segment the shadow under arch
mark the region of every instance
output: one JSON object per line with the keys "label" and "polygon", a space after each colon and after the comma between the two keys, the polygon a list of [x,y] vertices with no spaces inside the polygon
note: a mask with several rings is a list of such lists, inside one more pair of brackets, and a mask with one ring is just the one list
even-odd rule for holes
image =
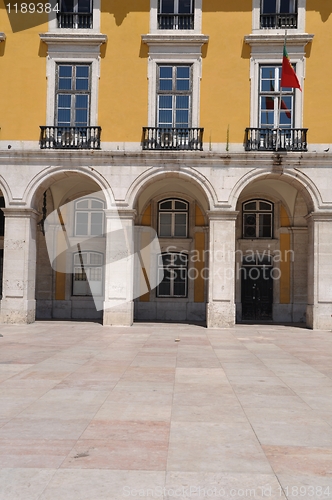
{"label": "shadow under arch", "polygon": [[72,169],[68,169],[61,167],[50,167],[52,168],[47,168],[38,173],[30,182],[27,186],[23,198],[28,206],[32,208],[36,208],[38,204],[38,200],[42,194],[44,192],[55,182],[65,179],[69,177],[77,176],[81,178],[85,177],[96,184],[104,194],[106,203],[106,208],[114,208],[115,202],[112,190],[108,182],[95,169],[87,170],[85,167]]}
{"label": "shadow under arch", "polygon": [[170,169],[161,171],[157,168],[152,170],[151,169],[138,176],[128,189],[126,199],[129,207],[133,209],[136,205],[139,198],[142,193],[148,186],[165,179],[174,178],[178,177],[180,179],[195,184],[198,189],[207,201],[208,209],[210,211],[217,202],[217,196],[213,187],[207,179],[197,171],[190,171],[190,173],[183,170],[174,170]]}
{"label": "shadow under arch", "polygon": [[229,199],[229,203],[233,210],[235,210],[240,196],[244,189],[250,184],[255,181],[275,179],[290,184],[302,194],[308,208],[308,211],[312,212],[318,209],[322,205],[322,200],[318,189],[314,183],[304,174],[299,172],[289,171],[281,173],[268,172],[263,174],[260,171],[254,170],[249,172],[239,179],[232,190]]}
{"label": "shadow under arch", "polygon": [[5,180],[1,175],[0,177],[0,192],[1,192],[3,197],[4,197],[5,206],[8,207],[10,203],[10,200],[12,200],[12,194],[9,186]]}

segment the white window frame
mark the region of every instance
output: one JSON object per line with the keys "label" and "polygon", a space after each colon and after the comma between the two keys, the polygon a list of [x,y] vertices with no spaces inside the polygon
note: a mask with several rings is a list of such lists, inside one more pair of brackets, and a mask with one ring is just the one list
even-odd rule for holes
{"label": "white window frame", "polygon": [[79,28],[58,28],[58,22],[57,17],[54,12],[49,14],[49,21],[48,26],[49,32],[54,32],[75,33],[80,34],[89,33],[93,32],[98,33],[100,32],[100,20],[101,0],[93,0],[93,10],[92,14],[93,18],[93,24],[92,28],[83,29]]}
{"label": "white window frame", "polygon": [[[158,202],[158,234],[159,238],[178,238],[176,239],[184,238],[188,238],[188,233],[189,211],[189,203],[186,201],[179,198],[166,198],[168,199],[163,199]],[[175,236],[175,219],[176,219],[175,214],[186,214],[186,236]],[[160,224],[161,214],[171,214],[171,235],[164,236],[160,235]],[[172,209],[160,209],[160,204],[168,201],[172,203]],[[175,202],[177,201],[186,204],[186,210],[182,209],[175,209]]]}
{"label": "white window frame", "polygon": [[[251,199],[242,203],[242,235],[243,239],[273,239],[274,231],[274,203],[268,200],[262,199]],[[270,215],[270,236],[259,236],[260,226],[260,215]],[[251,215],[255,217],[255,236],[245,236],[245,215]],[[259,209],[259,203],[262,202],[269,204],[271,206],[271,210]],[[256,203],[256,210],[245,210],[244,206],[249,203]]]}
{"label": "white window frame", "polygon": [[[252,6],[253,10],[252,23],[252,29],[253,33],[263,33],[261,32],[270,33],[284,33],[286,29],[280,29],[274,28],[268,29],[264,28],[260,28],[261,0],[253,0]],[[297,29],[289,29],[287,33],[294,32],[300,32],[305,33],[305,24],[306,4],[306,0],[298,0],[297,11]]]}
{"label": "white window frame", "polygon": [[194,33],[201,33],[202,25],[202,0],[195,0],[194,9],[194,30],[162,30],[158,29],[158,0],[150,0],[150,33],[152,34],[169,32],[170,33],[185,33],[189,34]]}
{"label": "white window frame", "polygon": [[[86,198],[77,200],[74,205],[75,214],[74,215],[74,235],[80,237],[89,237],[87,236],[96,237],[100,237],[104,236],[105,232],[105,220],[104,211],[105,205],[103,201],[97,198],[90,198]],[[91,235],[91,213],[102,213],[102,226],[103,230],[100,235]],[[77,213],[88,213],[88,231],[86,235],[78,234],[77,231]],[[77,204],[83,201],[88,201],[88,208],[77,208]],[[102,204],[102,208],[91,208],[92,201],[96,201]]]}
{"label": "white window frame", "polygon": [[69,52],[66,57],[60,52],[49,51],[49,55],[47,59],[47,93],[46,116],[46,126],[55,126],[54,120],[56,105],[56,69],[58,65],[65,64],[90,64],[90,92],[90,126],[98,126],[98,87],[100,71],[100,63],[99,54],[95,54],[95,56],[82,54],[81,57],[77,57],[77,52]]}

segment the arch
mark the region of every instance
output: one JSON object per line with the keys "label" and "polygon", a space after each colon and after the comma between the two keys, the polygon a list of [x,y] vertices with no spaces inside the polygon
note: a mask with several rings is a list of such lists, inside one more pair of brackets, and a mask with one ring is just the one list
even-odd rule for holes
{"label": "arch", "polygon": [[204,196],[208,204],[208,209],[211,209],[217,202],[217,196],[213,187],[205,176],[194,170],[187,171],[183,169],[179,170],[169,169],[160,171],[160,169],[150,169],[137,177],[128,190],[126,198],[128,204],[130,208],[134,208],[141,194],[149,185],[170,177],[178,177],[181,179],[194,183]]}
{"label": "arch", "polygon": [[235,210],[239,198],[246,187],[254,181],[268,179],[266,180],[275,179],[290,184],[300,192],[301,192],[305,200],[310,211],[314,211],[321,207],[322,203],[321,196],[317,187],[306,175],[301,172],[295,171],[289,171],[281,173],[276,173],[270,172],[262,174],[261,172],[256,169],[249,172],[239,179],[232,190],[229,199],[229,203],[233,210]]}
{"label": "arch", "polygon": [[0,190],[5,201],[5,207],[8,207],[12,198],[12,194],[10,188],[8,184],[2,176],[0,176]]}
{"label": "arch", "polygon": [[84,176],[88,178],[99,186],[101,191],[103,191],[106,202],[106,208],[111,208],[115,205],[113,192],[110,185],[102,175],[93,168],[88,169],[85,167],[80,167],[73,169],[68,169],[61,167],[48,167],[40,172],[30,181],[25,190],[23,199],[29,207],[34,208],[39,195],[46,190],[55,182],[70,176],[77,175]]}

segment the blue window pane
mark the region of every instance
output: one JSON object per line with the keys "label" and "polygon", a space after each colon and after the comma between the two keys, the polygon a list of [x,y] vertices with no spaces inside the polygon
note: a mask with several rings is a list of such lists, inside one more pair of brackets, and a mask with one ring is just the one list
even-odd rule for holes
{"label": "blue window pane", "polygon": [[261,100],[261,109],[262,111],[269,110],[274,110],[276,103],[277,105],[277,100],[276,98],[268,97],[262,97]]}
{"label": "blue window pane", "polygon": [[167,95],[165,96],[159,96],[159,108],[162,109],[172,109],[172,96],[167,96]]}
{"label": "blue window pane", "polygon": [[76,76],[82,78],[88,78],[89,74],[89,66],[77,66],[76,71]]}
{"label": "blue window pane", "polygon": [[161,90],[171,91],[172,89],[172,80],[170,79],[160,79],[159,84],[160,91]]}
{"label": "blue window pane", "polygon": [[272,111],[262,111],[261,114],[261,126],[262,128],[267,127],[273,127],[274,123],[274,112]]}
{"label": "blue window pane", "polygon": [[70,108],[71,106],[71,95],[63,94],[59,94],[58,97],[58,107],[61,108]]}
{"label": "blue window pane", "polygon": [[91,11],[91,4],[90,0],[78,0],[78,12],[81,13],[90,13]]}
{"label": "blue window pane", "polygon": [[166,66],[160,66],[160,78],[168,78],[172,79],[172,67]]}
{"label": "blue window pane", "polygon": [[88,117],[87,110],[79,109],[80,110],[76,110],[75,123],[77,125],[86,126],[87,124],[87,119]]}
{"label": "blue window pane", "polygon": [[179,12],[180,14],[187,13],[191,13],[192,11],[191,6],[192,0],[179,0]]}
{"label": "blue window pane", "polygon": [[176,96],[176,108],[179,109],[184,109],[188,110],[189,108],[189,96]]}
{"label": "blue window pane", "polygon": [[168,13],[174,13],[174,0],[160,0],[160,12],[165,14]]}
{"label": "blue window pane", "polygon": [[160,110],[159,113],[159,126],[162,127],[172,127],[172,111],[164,110]]}
{"label": "blue window pane", "polygon": [[66,109],[59,109],[58,112],[58,122],[60,122],[63,124],[70,125],[70,110]]}
{"label": "blue window pane", "polygon": [[76,90],[88,90],[89,88],[89,80],[84,78],[76,78]]}
{"label": "blue window pane", "polygon": [[60,77],[71,78],[72,76],[72,66],[71,66],[65,65],[67,66],[59,66],[59,75]]}
{"label": "blue window pane", "polygon": [[276,0],[263,0],[262,11],[263,14],[271,14],[276,13]]}
{"label": "blue window pane", "polygon": [[58,85],[60,90],[71,90],[72,81],[71,78],[59,78],[59,85]]}
{"label": "blue window pane", "polygon": [[76,98],[76,108],[87,108],[88,106],[88,96],[86,95],[77,95]]}
{"label": "blue window pane", "polygon": [[188,79],[189,79],[190,75],[190,68],[187,66],[181,66],[177,67],[177,78]]}
{"label": "blue window pane", "polygon": [[61,7],[60,5],[61,12],[73,12],[74,4],[74,0],[61,0]]}
{"label": "blue window pane", "polygon": [[189,120],[188,113],[187,111],[182,110],[176,112],[176,127],[188,127]]}

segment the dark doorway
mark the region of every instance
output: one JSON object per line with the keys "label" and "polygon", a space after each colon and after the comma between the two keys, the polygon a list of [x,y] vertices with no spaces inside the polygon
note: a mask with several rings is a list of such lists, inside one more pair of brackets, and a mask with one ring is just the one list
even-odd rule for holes
{"label": "dark doorway", "polygon": [[241,288],[242,290],[242,320],[272,320],[273,289],[272,266],[244,266],[241,268],[242,282]]}

